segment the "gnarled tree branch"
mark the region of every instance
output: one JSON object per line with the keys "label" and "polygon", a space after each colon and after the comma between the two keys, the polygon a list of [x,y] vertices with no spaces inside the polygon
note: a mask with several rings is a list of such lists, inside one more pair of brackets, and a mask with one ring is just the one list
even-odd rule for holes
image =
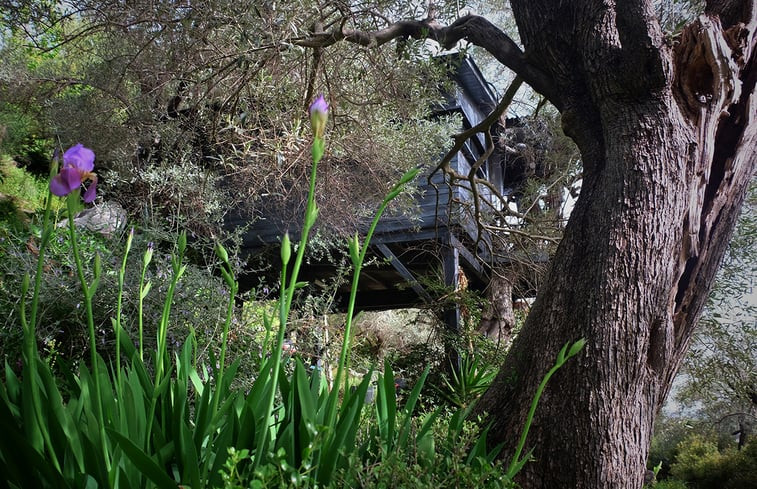
{"label": "gnarled tree branch", "polygon": [[475,45],[485,49],[504,65],[511,69],[533,88],[551,101],[558,109],[562,107],[561,99],[551,79],[545,72],[528,62],[524,53],[516,43],[505,33],[485,18],[474,15],[465,15],[448,26],[442,26],[432,20],[407,20],[399,21],[377,31],[364,31],[345,28],[343,24],[328,31],[293,41],[293,44],[306,47],[326,47],[341,41],[346,41],[365,46],[379,46],[396,39],[408,38],[433,40],[446,49],[450,49],[463,39]]}

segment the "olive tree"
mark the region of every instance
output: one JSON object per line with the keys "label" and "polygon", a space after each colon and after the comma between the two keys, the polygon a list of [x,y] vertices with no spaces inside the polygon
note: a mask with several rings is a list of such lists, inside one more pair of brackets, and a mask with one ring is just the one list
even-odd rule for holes
{"label": "olive tree", "polygon": [[653,422],[684,356],[723,255],[757,163],[755,36],[757,13],[754,0],[708,1],[705,12],[674,35],[665,35],[650,0],[557,2],[544,0],[511,0],[510,4],[518,29],[520,44],[484,17],[465,14],[445,26],[438,22],[432,5],[424,19],[391,21],[372,31],[344,22],[297,42],[319,49],[344,41],[372,47],[397,39],[425,38],[449,49],[464,40],[489,51],[506,69],[512,70],[560,111],[564,131],[579,147],[583,169],[582,190],[532,310],[493,385],[479,403],[479,410],[488,414],[497,441],[513,441],[526,415],[532,394],[562,345],[583,336],[588,342],[580,357],[558,373],[542,399],[529,440],[535,460],[525,467],[521,482],[526,488],[638,488],[642,485]]}

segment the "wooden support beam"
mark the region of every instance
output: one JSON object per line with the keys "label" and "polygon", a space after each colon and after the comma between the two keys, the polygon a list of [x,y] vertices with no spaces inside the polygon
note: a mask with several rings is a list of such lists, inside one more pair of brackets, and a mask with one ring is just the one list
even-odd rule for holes
{"label": "wooden support beam", "polygon": [[[448,242],[442,244],[442,264],[445,286],[454,291],[459,289],[459,280],[458,276],[459,262],[459,250]],[[443,311],[443,320],[447,327],[450,337],[459,335],[461,332],[461,315],[459,306],[455,304]],[[447,340],[445,346],[446,354],[450,364],[454,368],[459,368],[461,360],[460,354],[455,345],[455,342]]]}
{"label": "wooden support beam", "polygon": [[379,243],[400,243],[424,241],[436,239],[440,236],[439,231],[442,226],[424,228],[417,231],[411,228],[409,224],[405,229],[411,229],[407,231],[386,232],[379,234],[375,234],[371,241],[372,245]]}
{"label": "wooden support beam", "polygon": [[[446,245],[442,247],[442,261],[444,280],[445,286],[453,291],[457,291],[459,287],[458,270],[459,266],[459,251],[454,246]],[[444,316],[445,322],[452,332],[460,332],[460,314],[459,307],[456,306],[444,312]]]}
{"label": "wooden support beam", "polygon": [[478,259],[462,242],[452,235],[450,237],[450,244],[458,251],[460,256],[471,269],[476,273],[477,277],[483,282],[487,281],[486,273],[480,259]]}
{"label": "wooden support beam", "polygon": [[424,302],[429,303],[432,301],[430,294],[421,286],[410,270],[408,270],[397,256],[389,248],[386,244],[380,243],[375,245],[383,255],[388,259],[390,263],[397,271],[408,283],[410,286]]}

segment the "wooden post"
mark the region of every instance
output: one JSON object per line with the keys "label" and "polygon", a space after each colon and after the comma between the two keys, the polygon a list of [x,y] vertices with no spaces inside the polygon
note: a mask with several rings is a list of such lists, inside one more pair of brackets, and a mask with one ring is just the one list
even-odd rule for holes
{"label": "wooden post", "polygon": [[[446,357],[448,358],[449,364],[456,367],[460,367],[460,354],[455,340],[458,340],[461,332],[461,319],[460,308],[458,304],[454,303],[443,311],[442,315],[446,328],[445,342]],[[442,258],[442,264],[445,287],[449,290],[456,292],[459,287],[458,271],[460,262],[459,257],[459,251],[446,239],[441,248]]]}

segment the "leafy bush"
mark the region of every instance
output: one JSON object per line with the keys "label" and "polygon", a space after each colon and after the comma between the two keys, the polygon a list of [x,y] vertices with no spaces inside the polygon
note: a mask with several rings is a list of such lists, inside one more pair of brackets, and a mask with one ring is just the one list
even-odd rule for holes
{"label": "leafy bush", "polygon": [[[496,456],[497,450],[485,454],[480,452],[480,441],[485,434],[477,423],[468,420],[460,424],[458,418],[448,415],[435,419],[428,440],[421,439],[414,443],[391,453],[377,464],[355,463],[336,477],[335,487],[391,488],[458,488],[462,487],[503,488],[515,487],[510,478],[506,476],[506,469],[501,461],[494,462],[486,458]],[[420,425],[425,417],[419,417],[415,420]]]}
{"label": "leafy bush", "polygon": [[753,441],[749,443],[740,451],[731,448],[720,451],[713,440],[694,433],[682,441],[677,448],[676,460],[671,467],[671,474],[676,478],[686,482],[688,486],[697,489],[739,489],[747,487],[757,487],[757,444]]}
{"label": "leafy bush", "polygon": [[[84,327],[85,314],[69,237],[65,229],[56,227],[52,232],[46,252],[39,298],[39,322],[36,332],[38,344],[43,345],[54,343],[62,358],[73,366],[88,356],[88,333]],[[228,291],[220,277],[213,276],[207,269],[188,263],[185,272],[175,291],[176,308],[172,311],[172,321],[168,331],[169,350],[178,352],[191,331],[198,344],[198,362],[208,364],[210,352],[218,354],[221,324],[225,313]],[[28,250],[39,248],[38,227],[32,222],[30,231],[16,230],[0,221],[0,318],[0,357],[17,366],[20,360],[22,333],[19,327],[19,290],[26,274],[35,275],[36,255]],[[98,293],[92,298],[98,353],[113,359],[116,345],[111,319],[115,314],[118,292],[118,269],[125,253],[126,236],[105,237],[83,230],[78,233],[85,276],[93,277],[95,257],[99,255],[106,270],[101,277]],[[156,347],[156,331],[164,308],[163,297],[170,284],[170,251],[155,246],[150,266],[146,268],[145,279],[151,282],[152,292],[144,297],[140,317],[139,306],[139,284],[143,264],[141,256],[128,256],[122,302],[123,329],[134,338],[138,337],[138,318],[144,324],[144,343],[150,350]],[[248,355],[258,350],[250,329],[234,320],[229,350]],[[134,233],[133,247],[144,249],[152,242],[149,233]],[[254,366],[245,361],[241,369],[250,376]],[[30,290],[25,300],[32,300]]]}
{"label": "leafy bush", "polygon": [[725,487],[728,489],[735,489],[753,487],[757,487],[757,442],[754,438],[748,443],[739,451],[731,454],[734,459],[734,471],[730,476],[730,478]]}
{"label": "leafy bush", "polygon": [[695,433],[678,444],[676,461],[671,467],[671,473],[676,478],[693,482],[699,487],[722,487],[722,482],[725,477],[722,473],[723,465],[723,457],[720,453],[716,444]]}
{"label": "leafy bush", "polygon": [[[18,167],[12,159],[6,155],[0,155],[0,196],[11,203],[16,210],[28,213],[38,212],[44,209],[47,195],[47,180],[43,180]],[[62,208],[59,202],[54,202],[54,211]],[[7,212],[3,212],[0,217],[6,219],[10,216]]]}
{"label": "leafy bush", "polygon": [[673,479],[669,479],[660,481],[651,486],[655,489],[690,489],[688,485],[684,482],[679,480]]}
{"label": "leafy bush", "polygon": [[465,352],[461,355],[459,365],[455,366],[451,366],[451,373],[448,378],[444,379],[446,389],[442,390],[442,394],[452,405],[464,408],[475,402],[488,388],[496,376],[498,369],[488,365],[484,364],[472,353]]}
{"label": "leafy bush", "polygon": [[[40,159],[47,158],[52,152],[51,140],[43,138],[44,130],[41,123],[27,110],[23,110],[20,106],[5,102],[0,104],[0,153],[9,155],[26,165],[36,166]],[[39,169],[44,171],[44,167]]]}
{"label": "leafy bush", "polygon": [[655,434],[652,440],[648,457],[648,469],[653,469],[657,464],[661,464],[660,469],[657,474],[657,479],[662,480],[668,478],[670,474],[670,466],[675,460],[678,444],[686,438],[692,430],[692,421],[688,419],[666,415],[662,412],[657,418],[655,422]]}

